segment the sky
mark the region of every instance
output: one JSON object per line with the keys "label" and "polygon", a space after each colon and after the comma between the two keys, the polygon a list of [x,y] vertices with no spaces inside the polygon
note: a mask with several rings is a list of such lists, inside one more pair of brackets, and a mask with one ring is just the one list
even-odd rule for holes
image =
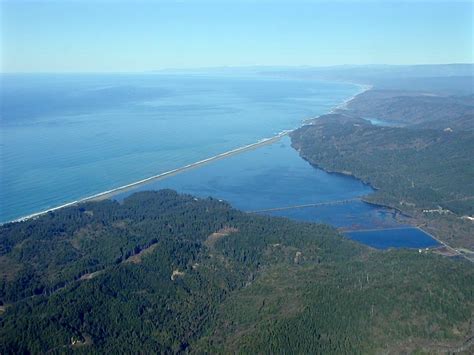
{"label": "sky", "polygon": [[303,65],[320,66],[347,64],[425,64],[473,62],[473,1],[342,1],[278,0],[270,1],[244,0],[240,1],[156,0],[115,1],[111,0],[44,0],[40,1],[0,0],[1,19],[0,68],[2,72],[135,72],[173,68],[268,65],[297,66]]}

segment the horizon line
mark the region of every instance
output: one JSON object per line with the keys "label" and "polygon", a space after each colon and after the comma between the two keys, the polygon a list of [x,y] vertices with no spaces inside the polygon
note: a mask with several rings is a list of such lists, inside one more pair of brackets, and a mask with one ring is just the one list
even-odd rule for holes
{"label": "horizon line", "polygon": [[220,70],[245,69],[275,69],[279,68],[284,69],[323,69],[346,68],[350,67],[354,68],[371,67],[405,67],[428,66],[474,66],[474,62],[450,62],[446,63],[424,63],[402,64],[386,64],[382,63],[360,64],[345,64],[323,65],[310,65],[308,64],[292,65],[260,64],[252,65],[223,65],[209,66],[187,67],[169,67],[153,69],[113,71],[106,71],[94,70],[88,71],[84,70],[70,71],[51,71],[47,70],[43,71],[2,71],[0,67],[0,75],[9,74],[133,74],[137,74],[142,73],[146,74],[163,72],[178,71],[191,71]]}

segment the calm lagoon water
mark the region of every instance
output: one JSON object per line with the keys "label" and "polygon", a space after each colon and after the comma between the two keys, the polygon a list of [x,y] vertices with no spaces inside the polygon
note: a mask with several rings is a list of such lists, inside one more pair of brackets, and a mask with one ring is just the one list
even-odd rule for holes
{"label": "calm lagoon water", "polygon": [[420,229],[414,228],[403,228],[401,229],[390,229],[374,231],[357,231],[345,233],[349,238],[378,249],[386,249],[390,247],[399,248],[401,247],[406,248],[425,248],[439,246],[438,242]]}
{"label": "calm lagoon water", "polygon": [[[1,75],[0,145],[1,149],[0,221],[7,221],[82,198],[201,160],[299,126],[303,120],[325,113],[338,104],[360,91],[359,87],[349,84],[256,77],[230,77],[141,74],[134,75]],[[132,191],[168,188],[202,197],[211,196],[226,200],[239,209],[252,211],[357,198],[372,192],[370,187],[350,177],[327,173],[309,166],[290,145],[287,137],[277,143],[209,164],[139,188]],[[400,218],[391,211],[355,200],[348,203],[276,211],[264,213],[306,221],[328,223],[347,230],[400,227]],[[408,230],[392,238],[390,233],[354,234],[349,232],[349,237],[370,245],[419,247],[418,241],[428,236]],[[128,193],[117,197],[124,198]]]}
{"label": "calm lagoon water", "polygon": [[[289,138],[285,137],[279,142],[205,165],[196,169],[187,171],[163,180],[157,181],[116,196],[119,201],[135,192],[168,188],[203,198],[210,196],[230,202],[234,207],[251,212],[269,209],[354,199],[354,201],[314,207],[292,208],[275,211],[257,212],[276,216],[280,216],[302,221],[327,223],[345,230],[370,229],[381,229],[360,234],[345,233],[350,238],[377,248],[400,247],[422,247],[433,246],[438,243],[419,229],[411,228],[404,222],[404,217],[391,210],[364,203],[356,198],[369,194],[373,191],[370,187],[353,178],[337,174],[331,174],[313,167],[299,156],[296,150],[291,147]],[[405,227],[396,231],[386,229]]]}
{"label": "calm lagoon water", "polygon": [[279,142],[221,160],[215,161],[195,169],[184,172],[166,179],[151,183],[116,197],[120,199],[138,190],[148,190],[168,188],[202,197],[212,197],[229,201],[234,207],[247,211],[255,211],[266,209],[355,198],[370,193],[372,189],[358,180],[345,176],[327,173],[320,169],[315,169],[307,162],[299,157],[297,151],[290,147],[290,138],[285,137]]}

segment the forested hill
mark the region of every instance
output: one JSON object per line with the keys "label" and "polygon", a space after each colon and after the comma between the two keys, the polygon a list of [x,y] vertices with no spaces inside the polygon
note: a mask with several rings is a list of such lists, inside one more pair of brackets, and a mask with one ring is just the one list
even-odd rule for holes
{"label": "forested hill", "polygon": [[474,166],[472,162],[472,153],[474,149],[474,131],[419,130],[376,126],[365,120],[352,118],[342,115],[325,115],[292,134],[293,145],[306,159],[330,171],[336,171],[354,175],[379,189],[369,199],[409,211],[413,209],[435,209],[440,206],[460,216],[474,214],[474,200],[468,198],[474,193]]}
{"label": "forested hill", "polygon": [[462,95],[450,95],[427,91],[420,91],[394,90],[377,88],[362,93],[349,102],[343,113],[356,117],[373,118],[386,121],[401,126],[422,129],[433,129],[453,131],[457,131],[474,130],[474,93],[465,93]]}
{"label": "forested hill", "polygon": [[[474,152],[474,130],[462,128],[462,121],[473,121],[473,117],[453,115],[450,123],[446,123],[447,116],[440,113],[440,119],[431,121],[421,112],[417,120],[414,107],[389,105],[393,110],[389,116],[398,115],[399,119],[398,123],[404,122],[404,127],[393,127],[374,125],[367,120],[355,117],[355,113],[360,114],[365,111],[366,117],[377,117],[376,113],[369,115],[370,108],[351,109],[365,106],[360,102],[366,102],[367,94],[360,99],[356,98],[343,113],[322,116],[291,134],[292,144],[310,163],[329,171],[353,175],[377,188],[376,192],[366,197],[368,201],[396,208],[414,217],[417,224],[421,225],[442,240],[455,246],[474,250],[474,222],[468,218],[474,215],[474,168],[472,152]],[[371,103],[373,110],[377,112],[377,104]],[[407,123],[410,118],[417,123]],[[401,112],[408,112],[406,118]],[[431,126],[434,128],[419,128]]]}
{"label": "forested hill", "polygon": [[247,214],[232,209],[228,204],[211,199],[199,199],[166,190],[134,194],[123,202],[104,201],[65,208],[32,220],[0,226],[0,353],[179,353],[183,352],[306,353],[358,353],[459,350],[467,351],[472,344],[472,319],[474,311],[474,267],[463,260],[454,260],[426,252],[403,250],[373,250],[345,239],[328,226],[293,222],[288,220]]}
{"label": "forested hill", "polygon": [[[473,65],[415,66],[389,68],[376,74],[361,69],[359,79],[371,84],[372,88],[358,95],[332,114],[321,116],[308,125],[292,133],[292,145],[311,163],[329,171],[350,174],[371,184],[377,191],[365,199],[369,201],[398,209],[414,217],[414,222],[474,260],[474,165],[472,153],[474,149],[474,77],[472,73]],[[351,71],[345,73],[347,79]]]}

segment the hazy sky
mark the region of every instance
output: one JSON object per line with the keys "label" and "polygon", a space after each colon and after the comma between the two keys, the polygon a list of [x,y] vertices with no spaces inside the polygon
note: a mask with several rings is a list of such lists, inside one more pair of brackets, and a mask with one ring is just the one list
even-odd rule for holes
{"label": "hazy sky", "polygon": [[256,1],[249,0],[237,1],[162,0],[152,1],[115,1],[45,0],[41,1],[1,0],[1,66],[3,72],[65,72],[102,71],[138,71],[168,68],[256,65],[321,65],[382,63],[395,64],[473,62],[473,2],[444,1],[406,1],[402,2],[384,1]]}

